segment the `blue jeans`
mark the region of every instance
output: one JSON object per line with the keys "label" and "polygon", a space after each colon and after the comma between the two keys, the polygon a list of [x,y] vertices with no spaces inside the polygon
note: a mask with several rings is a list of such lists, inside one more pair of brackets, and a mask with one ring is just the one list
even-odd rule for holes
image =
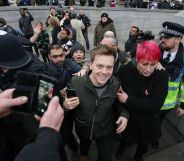
{"label": "blue jeans", "polygon": [[[112,161],[112,155],[113,139],[113,135],[109,135],[98,139],[95,139],[96,144],[97,148],[98,157],[98,161]],[[89,149],[92,142],[90,139],[81,137],[79,135],[80,143],[80,155],[85,156],[89,155],[88,154]]]}

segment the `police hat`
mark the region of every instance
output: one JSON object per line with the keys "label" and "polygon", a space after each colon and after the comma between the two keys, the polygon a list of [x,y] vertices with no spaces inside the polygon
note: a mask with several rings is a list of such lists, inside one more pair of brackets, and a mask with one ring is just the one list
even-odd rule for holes
{"label": "police hat", "polygon": [[27,64],[31,59],[31,55],[25,51],[25,50],[21,44],[17,39],[16,36],[14,36],[10,34],[6,34],[4,35],[0,35],[0,50],[1,48],[0,57],[0,67],[14,69],[14,68],[18,68],[23,66]]}
{"label": "police hat", "polygon": [[169,22],[164,22],[162,25],[164,29],[162,29],[164,30],[160,32],[160,35],[164,37],[183,37],[184,33],[184,26],[181,25],[177,23]]}

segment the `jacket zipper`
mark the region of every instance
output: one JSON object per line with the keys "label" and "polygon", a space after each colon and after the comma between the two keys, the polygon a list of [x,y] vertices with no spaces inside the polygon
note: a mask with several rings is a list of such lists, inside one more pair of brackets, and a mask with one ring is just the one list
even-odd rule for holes
{"label": "jacket zipper", "polygon": [[90,136],[90,140],[92,140],[92,138],[94,126],[96,115],[96,111],[98,104],[98,99],[96,99],[96,105],[93,117],[91,129]]}
{"label": "jacket zipper", "polygon": [[[98,105],[98,103],[99,99],[97,97],[96,100],[96,105],[93,117],[91,129],[90,134],[90,140],[92,140],[93,134],[94,125],[95,123],[96,113]],[[100,97],[100,99],[107,97],[115,97],[113,96],[102,96],[104,97]]]}

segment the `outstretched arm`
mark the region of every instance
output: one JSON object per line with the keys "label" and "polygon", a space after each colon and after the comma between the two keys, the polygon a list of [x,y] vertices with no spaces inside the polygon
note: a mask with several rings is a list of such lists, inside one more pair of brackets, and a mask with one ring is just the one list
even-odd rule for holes
{"label": "outstretched arm", "polygon": [[53,97],[49,104],[48,109],[44,114],[40,121],[40,126],[39,133],[35,142],[36,143],[29,144],[25,147],[23,149],[18,155],[15,160],[16,161],[53,161],[53,157],[55,161],[60,161],[60,156],[58,152],[58,148],[60,143],[60,135],[58,132],[62,123],[64,117],[64,113],[59,103],[59,98],[57,97]]}

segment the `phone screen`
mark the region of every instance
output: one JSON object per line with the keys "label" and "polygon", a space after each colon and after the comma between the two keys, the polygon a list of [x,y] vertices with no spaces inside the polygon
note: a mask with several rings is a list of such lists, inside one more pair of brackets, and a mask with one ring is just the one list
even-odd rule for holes
{"label": "phone screen", "polygon": [[44,80],[39,80],[38,94],[38,98],[36,110],[35,113],[41,116],[42,116],[47,109],[48,105],[50,101],[53,96],[53,92],[54,84],[50,82],[48,82]]}

